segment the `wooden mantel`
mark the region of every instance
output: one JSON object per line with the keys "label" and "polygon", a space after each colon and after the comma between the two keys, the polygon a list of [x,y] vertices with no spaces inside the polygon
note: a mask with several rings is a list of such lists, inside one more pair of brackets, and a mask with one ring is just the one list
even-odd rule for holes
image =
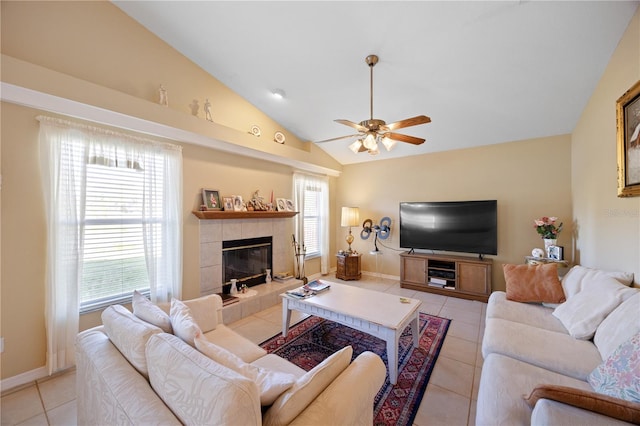
{"label": "wooden mantel", "polygon": [[200,219],[206,220],[211,219],[256,219],[279,218],[289,218],[295,216],[298,212],[267,211],[245,211],[241,212],[231,211],[224,211],[221,210],[217,211],[192,211],[193,214]]}

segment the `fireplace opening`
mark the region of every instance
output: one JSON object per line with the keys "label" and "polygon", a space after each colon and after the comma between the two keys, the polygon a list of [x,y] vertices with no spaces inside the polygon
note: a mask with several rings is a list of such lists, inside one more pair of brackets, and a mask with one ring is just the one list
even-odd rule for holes
{"label": "fireplace opening", "polygon": [[272,269],[272,236],[266,237],[224,241],[222,243],[223,267],[223,293],[229,294],[231,286],[231,279],[238,279],[238,288],[244,284],[249,287],[264,283],[266,278],[266,269]]}

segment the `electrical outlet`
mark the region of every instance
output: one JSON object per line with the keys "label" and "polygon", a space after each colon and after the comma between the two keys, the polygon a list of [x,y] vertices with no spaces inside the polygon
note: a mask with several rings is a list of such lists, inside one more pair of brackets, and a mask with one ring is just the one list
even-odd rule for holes
{"label": "electrical outlet", "polygon": [[0,337],[0,353],[3,353],[4,351],[4,337]]}

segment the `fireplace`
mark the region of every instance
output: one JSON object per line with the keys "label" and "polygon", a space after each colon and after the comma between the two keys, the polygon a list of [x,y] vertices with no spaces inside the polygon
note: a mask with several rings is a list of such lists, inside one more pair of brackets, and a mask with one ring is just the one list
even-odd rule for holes
{"label": "fireplace", "polygon": [[238,279],[238,286],[245,284],[249,287],[264,283],[267,269],[272,269],[272,236],[267,237],[263,237],[224,241],[222,243],[222,273],[223,293],[229,294],[231,286],[231,279]]}

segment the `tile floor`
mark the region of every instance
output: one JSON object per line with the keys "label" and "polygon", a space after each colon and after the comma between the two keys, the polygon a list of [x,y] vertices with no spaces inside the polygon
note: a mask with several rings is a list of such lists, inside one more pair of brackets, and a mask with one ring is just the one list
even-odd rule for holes
{"label": "tile floor", "polygon": [[[400,288],[398,281],[382,279],[366,275],[361,280],[343,283],[423,300],[421,312],[453,319],[414,423],[416,426],[439,425],[474,425],[477,394],[482,364],[481,347],[480,343],[483,335],[486,304],[478,302]],[[1,400],[1,425],[76,425],[75,371],[70,371],[19,388],[3,392]],[[258,344],[281,331],[281,306],[277,305],[229,325],[233,329]],[[301,315],[292,317],[292,322],[299,320]]]}

